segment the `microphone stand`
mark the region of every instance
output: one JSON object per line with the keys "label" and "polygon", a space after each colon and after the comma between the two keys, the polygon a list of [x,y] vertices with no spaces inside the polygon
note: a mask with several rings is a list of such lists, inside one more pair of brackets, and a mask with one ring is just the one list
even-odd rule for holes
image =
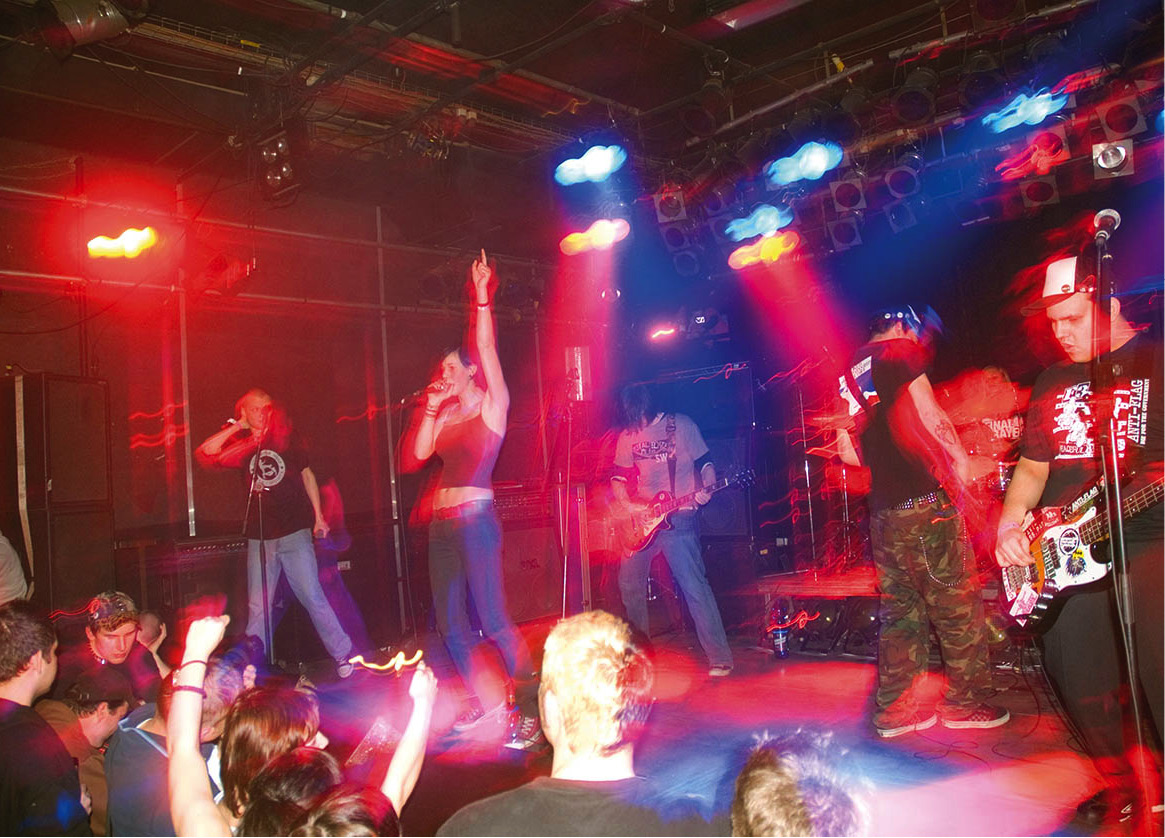
{"label": "microphone stand", "polygon": [[257,515],[259,550],[259,564],[264,622],[264,641],[265,659],[268,666],[273,666],[274,662],[268,580],[266,572],[267,556],[266,557],[262,493],[267,489],[259,483],[259,468],[262,448],[268,434],[271,420],[269,415],[263,429],[258,436],[258,440],[251,466],[251,482],[248,495],[248,502],[244,519],[243,534],[246,535],[252,501],[254,501]]}
{"label": "microphone stand", "polygon": [[[1104,338],[1103,351],[1095,353],[1092,364],[1092,377],[1098,410],[1098,449],[1101,456],[1106,508],[1109,528],[1108,549],[1114,577],[1114,590],[1126,668],[1130,682],[1129,703],[1135,739],[1138,766],[1133,766],[1138,783],[1142,788],[1142,802],[1147,807],[1151,801],[1145,784],[1149,775],[1148,753],[1143,730],[1143,708],[1135,682],[1138,676],[1137,652],[1133,634],[1135,622],[1131,594],[1131,585],[1125,543],[1123,501],[1116,424],[1115,374],[1113,362],[1112,320],[1109,316],[1108,335],[1100,335],[1099,316],[1093,316],[1093,347],[1101,346],[1099,339]],[[1110,312],[1115,286],[1112,270],[1112,257],[1107,248],[1110,231],[1102,229],[1096,234],[1097,296],[1097,314]],[[1149,816],[1146,809],[1141,813],[1142,828],[1147,829]],[[1160,627],[1142,627],[1156,631]]]}

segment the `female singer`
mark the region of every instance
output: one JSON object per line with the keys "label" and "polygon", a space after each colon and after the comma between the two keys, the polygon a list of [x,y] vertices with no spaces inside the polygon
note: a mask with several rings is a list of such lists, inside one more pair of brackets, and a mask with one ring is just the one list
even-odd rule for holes
{"label": "female singer", "polygon": [[429,534],[429,568],[438,628],[469,694],[468,706],[455,723],[455,730],[464,731],[490,720],[500,721],[507,710],[507,701],[486,712],[474,691],[471,678],[471,659],[474,643],[468,615],[467,588],[473,598],[484,634],[498,646],[510,679],[529,685],[534,678],[529,650],[507,612],[502,567],[502,531],[495,507],[491,476],[505,433],[510,398],[497,352],[494,325],[490,310],[493,272],[482,249],[480,260],[474,260],[471,272],[474,307],[470,314],[476,353],[454,348],[443,357],[438,375],[425,391],[424,410],[414,427],[411,454],[421,463],[436,454],[443,466],[433,497],[433,511]]}

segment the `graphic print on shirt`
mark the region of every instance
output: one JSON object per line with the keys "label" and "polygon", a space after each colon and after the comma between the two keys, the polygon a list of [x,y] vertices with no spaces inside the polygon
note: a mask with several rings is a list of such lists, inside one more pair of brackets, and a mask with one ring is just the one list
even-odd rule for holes
{"label": "graphic print on shirt", "polygon": [[[280,484],[283,480],[287,471],[285,462],[278,452],[268,449],[263,449],[259,452],[258,483],[263,489],[270,489]],[[248,467],[251,474],[255,473],[255,457],[253,456]]]}
{"label": "graphic print on shirt", "polygon": [[[867,356],[851,367],[850,373],[865,399],[866,403],[872,406],[879,402],[879,397],[873,382],[872,373],[872,356]],[[839,394],[847,403],[850,417],[856,415],[862,410],[862,406],[849,387],[846,376],[839,376]]]}
{"label": "graphic print on shirt", "polygon": [[638,442],[632,445],[632,456],[634,461],[646,461],[664,462],[675,455],[675,439],[666,437],[663,439]]}
{"label": "graphic print on shirt", "polygon": [[[1052,433],[1055,440],[1056,460],[1090,459],[1095,456],[1095,416],[1091,401],[1091,382],[1083,382],[1064,388],[1056,398]],[[1129,442],[1142,448],[1147,442],[1147,415],[1149,407],[1149,379],[1134,379],[1126,386],[1114,388],[1114,413],[1118,453],[1123,459]]]}

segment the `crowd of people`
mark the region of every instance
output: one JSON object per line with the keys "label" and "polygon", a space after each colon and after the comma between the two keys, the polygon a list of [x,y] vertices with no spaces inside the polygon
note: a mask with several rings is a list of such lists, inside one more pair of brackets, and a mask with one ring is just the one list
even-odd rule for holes
{"label": "crowd of people", "polygon": [[[318,698],[310,687],[257,683],[241,654],[221,651],[229,616],[205,617],[190,622],[179,664],[163,678],[149,648],[151,614],[140,614],[125,594],[107,591],[93,598],[87,610],[84,640],[62,648],[53,622],[23,599],[0,605],[0,831],[14,835],[400,835],[400,815],[417,783],[429,741],[438,685],[434,672],[419,662],[409,683],[410,715],[379,786],[352,782],[328,748]],[[654,675],[651,659],[634,641],[631,625],[609,613],[593,610],[562,620],[546,639],[537,710],[553,755],[550,775],[462,808],[439,829],[442,835],[594,834],[726,834],[729,822],[708,822],[700,813],[663,804],[635,769],[635,746],[652,708]],[[861,834],[864,829],[862,790],[830,772],[833,759],[816,734],[796,735],[760,745],[741,774],[730,818],[734,835]]]}

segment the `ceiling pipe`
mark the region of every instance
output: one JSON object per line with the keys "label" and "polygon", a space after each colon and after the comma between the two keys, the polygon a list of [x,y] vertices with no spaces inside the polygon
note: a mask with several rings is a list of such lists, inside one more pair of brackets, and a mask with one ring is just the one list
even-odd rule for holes
{"label": "ceiling pipe", "polygon": [[[526,70],[514,69],[511,74],[580,99],[614,109],[633,117],[639,117],[639,109],[579,87]],[[414,33],[407,36],[407,40],[425,46],[447,52],[460,58],[481,63],[494,69],[506,66],[502,61],[484,60],[483,56],[451,45],[424,35]],[[342,19],[356,15],[356,13],[319,0],[283,0],[292,5]],[[372,21],[364,25],[368,28],[392,34],[396,28],[381,21]]]}
{"label": "ceiling pipe", "polygon": [[[791,103],[805,96],[813,94],[830,87],[838,82],[869,69],[873,64],[873,60],[868,60],[860,64],[849,68],[826,79],[792,93],[780,99],[762,106],[726,123],[718,128],[712,136],[717,136],[739,127],[758,117]],[[685,142],[685,148],[691,148],[706,142],[712,138],[704,138],[694,137]]]}

